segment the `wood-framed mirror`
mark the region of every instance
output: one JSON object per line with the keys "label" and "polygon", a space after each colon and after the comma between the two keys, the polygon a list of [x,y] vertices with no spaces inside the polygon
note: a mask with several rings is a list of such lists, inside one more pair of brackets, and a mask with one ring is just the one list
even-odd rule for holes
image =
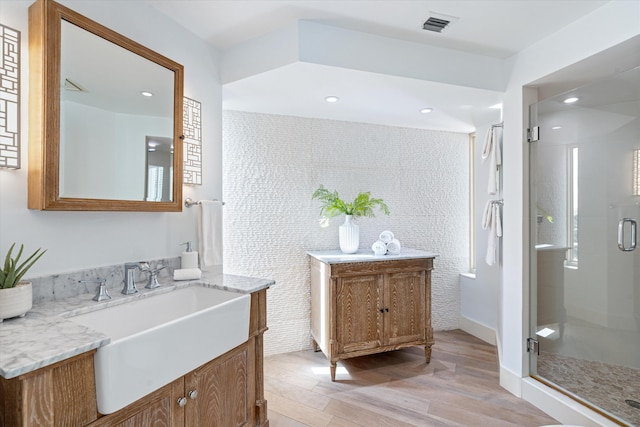
{"label": "wood-framed mirror", "polygon": [[29,9],[29,141],[28,208],[43,210],[102,211],[155,211],[174,212],[182,210],[183,157],[183,66],[52,0],[37,0]]}

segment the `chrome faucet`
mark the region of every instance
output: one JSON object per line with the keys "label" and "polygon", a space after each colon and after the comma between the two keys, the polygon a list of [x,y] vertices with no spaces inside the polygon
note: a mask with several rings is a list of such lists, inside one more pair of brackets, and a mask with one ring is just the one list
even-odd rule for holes
{"label": "chrome faucet", "polygon": [[123,289],[121,293],[126,295],[130,295],[139,292],[136,286],[135,281],[135,270],[138,269],[142,271],[145,271],[149,269],[149,264],[146,262],[130,262],[124,264],[124,285]]}
{"label": "chrome faucet", "polygon": [[111,299],[111,298],[106,287],[106,279],[101,279],[99,278],[95,280],[80,280],[79,283],[95,283],[99,285],[96,289],[96,294],[93,300],[99,302]]}

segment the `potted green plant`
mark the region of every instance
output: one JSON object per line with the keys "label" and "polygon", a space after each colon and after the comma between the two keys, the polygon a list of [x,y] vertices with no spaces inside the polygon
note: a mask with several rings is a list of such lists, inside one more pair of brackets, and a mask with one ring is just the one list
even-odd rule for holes
{"label": "potted green plant", "polygon": [[25,245],[21,245],[19,250],[15,257],[12,257],[12,253],[15,246],[15,242],[11,246],[0,269],[0,322],[6,319],[18,316],[23,317],[32,307],[32,282],[21,281],[23,276],[46,251],[40,248],[37,250],[24,261],[20,264],[20,260]]}
{"label": "potted green plant", "polygon": [[339,227],[339,233],[340,249],[345,253],[355,253],[359,246],[359,226],[352,221],[360,217],[375,217],[374,209],[378,209],[384,214],[389,215],[389,209],[382,199],[371,197],[370,192],[360,192],[356,197],[353,202],[348,203],[341,199],[337,191],[330,191],[322,185],[321,185],[313,194],[312,199],[316,199],[320,201],[321,205],[321,214],[320,225],[323,227],[328,227],[330,218],[341,214],[345,214],[345,222]]}

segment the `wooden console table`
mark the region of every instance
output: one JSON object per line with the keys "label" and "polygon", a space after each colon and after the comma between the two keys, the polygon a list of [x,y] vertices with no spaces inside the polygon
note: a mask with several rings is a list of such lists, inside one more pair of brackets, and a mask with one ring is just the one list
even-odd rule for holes
{"label": "wooden console table", "polygon": [[401,254],[376,256],[369,250],[363,250],[353,254],[343,254],[340,250],[318,251],[309,251],[311,276],[311,330],[314,341],[314,350],[321,349],[330,361],[331,378],[334,382],[338,360],[414,346],[424,346],[426,362],[430,362],[432,346],[434,342],[431,321],[431,272],[436,254],[428,252],[403,248]]}

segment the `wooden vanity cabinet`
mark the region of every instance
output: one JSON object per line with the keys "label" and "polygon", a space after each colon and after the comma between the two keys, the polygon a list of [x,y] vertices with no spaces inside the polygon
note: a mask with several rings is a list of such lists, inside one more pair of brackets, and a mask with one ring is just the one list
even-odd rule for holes
{"label": "wooden vanity cabinet", "polygon": [[426,362],[430,361],[432,346],[434,342],[431,321],[431,282],[430,273],[433,267],[433,258],[406,259],[336,263],[328,263],[311,256],[310,260],[311,276],[311,328],[315,350],[321,349],[330,360],[331,378],[335,382],[335,373],[338,360],[414,346],[424,346]]}
{"label": "wooden vanity cabinet", "polygon": [[25,375],[8,380],[0,377],[0,427],[138,427],[142,426],[173,427],[209,426],[214,427],[247,426],[268,427],[267,403],[264,397],[263,356],[263,335],[266,330],[266,289],[252,294],[248,341],[169,384],[144,397],[113,414],[102,415],[97,412],[93,360],[95,350]]}
{"label": "wooden vanity cabinet", "polygon": [[97,418],[97,408],[95,386],[93,356],[96,350],[93,350],[37,370],[9,379],[0,376],[0,427],[78,427],[87,425]]}

